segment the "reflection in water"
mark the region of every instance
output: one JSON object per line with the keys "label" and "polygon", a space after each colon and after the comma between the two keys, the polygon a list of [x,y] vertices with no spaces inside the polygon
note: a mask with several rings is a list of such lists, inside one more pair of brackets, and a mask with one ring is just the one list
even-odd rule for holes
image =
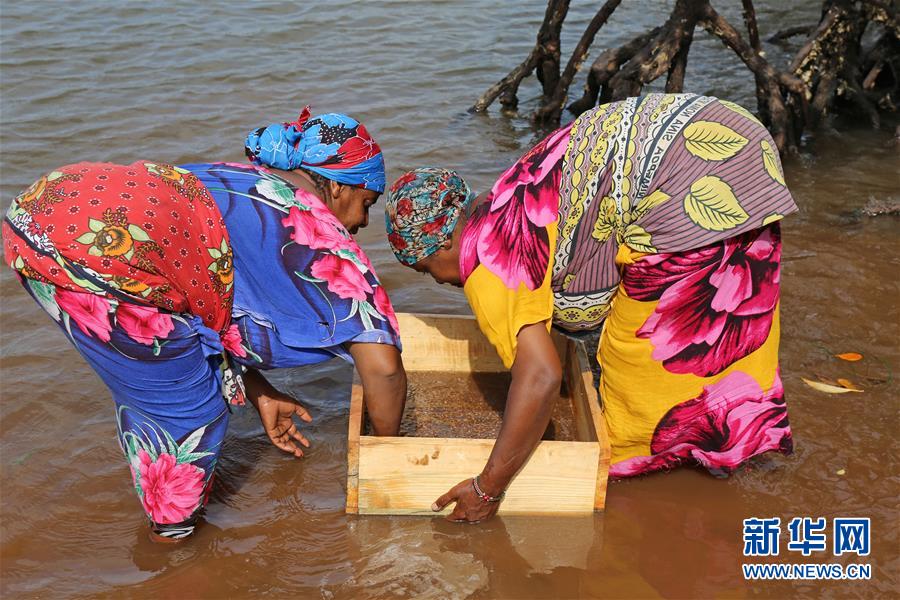
{"label": "reflection in water", "polygon": [[[848,130],[823,136],[802,156],[785,160],[786,175],[802,211],[784,224],[782,369],[796,448],[794,456],[763,458],[724,482],[688,469],[610,485],[606,513],[578,519],[507,517],[475,527],[426,518],[344,516],[349,369],[336,361],[317,368],[277,373],[273,379],[308,405],[316,421],[303,429],[314,445],[302,460],[287,458],[269,444],[251,410],[235,411],[205,522],[190,543],[175,547],[151,545],[116,438],[108,392],[40,310],[25,297],[7,269],[0,270],[2,389],[0,408],[0,595],[7,597],[224,597],[262,594],[307,598],[464,597],[486,598],[651,597],[883,597],[895,594],[898,553],[897,411],[899,231],[895,217],[867,218],[857,212],[870,198],[898,201],[897,150],[884,146],[891,134]],[[0,30],[2,195],[6,202],[48,169],[77,160],[241,160],[244,135],[251,127],[293,117],[303,104],[358,115],[385,150],[390,177],[423,163],[453,166],[482,190],[536,139],[527,120],[513,115],[466,115],[467,105],[529,51],[546,5],[542,0],[519,3],[364,4],[342,0],[321,11],[315,3],[287,8],[266,2],[206,5],[202,24],[189,2],[121,5],[89,0],[44,9],[41,3],[4,4]],[[873,580],[866,582],[746,583],[741,578],[741,520],[748,517],[871,516]],[[383,239],[378,204],[360,238],[399,310],[465,313],[465,300],[457,290],[435,285],[396,263]],[[693,89],[752,104],[754,91],[743,66],[706,34],[697,34],[686,78]],[[667,16],[670,2],[624,2],[597,42],[618,44]],[[785,3],[757,0],[762,32],[816,20],[819,2]],[[851,379],[864,393],[829,397],[804,386],[799,377]],[[574,2],[563,44],[570,49],[596,7]],[[523,115],[533,107],[539,91],[532,81],[522,92]],[[740,24],[740,2],[722,3],[720,9]],[[862,352],[864,360],[849,364],[831,356],[846,351]],[[787,554],[779,562],[805,562],[799,555]],[[779,60],[781,50],[767,46],[768,57]]]}
{"label": "reflection in water", "polygon": [[[633,533],[627,545],[634,557],[634,565],[643,580],[663,597],[717,597],[741,588],[740,571],[741,554],[740,525],[733,520],[732,514],[743,514],[750,508],[740,489],[699,472],[685,471],[662,476],[643,485],[621,484],[622,491],[610,496],[606,519],[627,525]],[[729,506],[729,513],[723,513],[721,506]]]}
{"label": "reflection in water", "polygon": [[530,597],[561,598],[579,596],[580,574],[600,563],[600,552],[603,542],[603,515],[581,517],[507,517],[490,521],[480,526],[463,526],[438,518],[363,517],[355,520],[353,529],[365,567],[353,582],[356,594],[359,588],[377,590],[370,597],[375,598],[390,594],[413,597],[500,597],[507,598]]}

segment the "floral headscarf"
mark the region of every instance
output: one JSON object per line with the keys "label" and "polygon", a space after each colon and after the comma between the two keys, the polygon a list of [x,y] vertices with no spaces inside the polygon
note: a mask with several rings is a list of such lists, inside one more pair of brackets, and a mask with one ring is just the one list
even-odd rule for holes
{"label": "floral headscarf", "polygon": [[385,188],[385,170],[383,156],[380,149],[363,125],[351,117],[337,113],[323,114],[310,118],[310,107],[306,106],[295,122],[274,124],[251,131],[245,142],[245,152],[252,163],[290,171],[300,167],[341,183],[360,186],[381,194]]}
{"label": "floral headscarf", "polygon": [[392,185],[386,202],[385,213],[386,227],[389,243],[398,260],[407,265],[412,265],[436,252],[451,236],[461,212],[467,208],[475,196],[467,184],[455,171],[433,167],[424,167],[407,172]]}

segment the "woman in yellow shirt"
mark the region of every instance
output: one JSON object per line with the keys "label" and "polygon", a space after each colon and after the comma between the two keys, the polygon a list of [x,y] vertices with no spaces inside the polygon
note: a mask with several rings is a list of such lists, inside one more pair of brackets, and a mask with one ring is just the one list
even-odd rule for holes
{"label": "woman in yellow shirt", "polygon": [[652,94],[597,107],[545,138],[503,174],[488,193],[477,198],[455,172],[433,168],[416,169],[399,178],[391,188],[385,214],[389,241],[399,261],[442,282],[462,286],[480,327],[513,374],[503,424],[488,464],[478,477],[460,483],[434,503],[436,511],[455,500],[454,520],[477,521],[494,515],[505,488],[538,442],[549,420],[550,405],[559,388],[561,368],[549,336],[550,324],[572,332],[602,328],[597,356],[601,368],[600,393],[612,445],[611,476],[621,478],[687,464],[700,464],[716,475],[727,475],[750,457],[774,449],[788,454],[793,447],[778,369],[780,255],[780,219],[797,208],[785,184],[777,151],[766,129],[743,107],[716,98],[689,94]]}

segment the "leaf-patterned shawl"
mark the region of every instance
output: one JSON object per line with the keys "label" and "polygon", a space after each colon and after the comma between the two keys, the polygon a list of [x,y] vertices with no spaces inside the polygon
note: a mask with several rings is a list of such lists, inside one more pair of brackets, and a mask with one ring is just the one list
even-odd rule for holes
{"label": "leaf-patterned shawl", "polygon": [[732,102],[690,94],[653,94],[597,107],[578,118],[571,127],[560,190],[558,237],[553,266],[554,322],[570,330],[595,328],[606,315],[620,279],[615,259],[620,244],[644,253],[679,252],[694,249],[758,228],[797,210],[783,176],[777,151],[766,129],[747,110]]}

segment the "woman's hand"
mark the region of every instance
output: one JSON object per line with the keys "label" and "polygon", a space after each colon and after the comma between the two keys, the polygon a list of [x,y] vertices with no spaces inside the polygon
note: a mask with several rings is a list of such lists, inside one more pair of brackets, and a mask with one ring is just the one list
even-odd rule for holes
{"label": "woman's hand", "polygon": [[280,449],[299,458],[303,456],[303,452],[298,443],[305,447],[309,447],[309,441],[299,432],[293,419],[295,415],[305,422],[311,422],[312,418],[306,409],[290,396],[281,392],[275,388],[257,371],[249,368],[244,375],[245,389],[249,400],[258,411],[262,425],[271,442]]}
{"label": "woman's hand", "polygon": [[[535,448],[549,423],[552,404],[558,397],[561,383],[561,365],[552,340],[544,322],[524,326],[518,333],[516,357],[511,370],[512,378],[500,431],[487,463],[478,478],[479,486],[485,493],[495,497],[501,495]],[[492,517],[497,511],[499,502],[486,503],[478,497],[470,479],[457,485],[437,500],[431,509],[438,511],[451,502],[456,500],[457,504],[448,520],[461,522],[478,522]]]}
{"label": "woman's hand", "polygon": [[450,514],[445,517],[448,521],[472,523],[478,523],[489,519],[494,516],[499,508],[500,502],[485,502],[475,492],[473,485],[473,479],[469,478],[459,483],[439,498],[432,506],[432,510],[436,512],[440,511],[451,502],[456,502],[454,509]]}

